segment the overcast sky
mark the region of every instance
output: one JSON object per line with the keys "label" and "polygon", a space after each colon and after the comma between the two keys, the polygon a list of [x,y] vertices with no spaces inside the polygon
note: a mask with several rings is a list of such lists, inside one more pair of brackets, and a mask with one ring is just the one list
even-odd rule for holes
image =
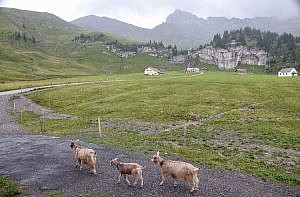
{"label": "overcast sky", "polygon": [[0,7],[10,7],[28,10],[53,13],[67,21],[73,20],[83,16],[90,15],[105,16],[113,18],[132,24],[143,27],[151,28],[165,21],[166,17],[176,9],[181,9],[195,14],[200,17],[205,18],[209,16],[224,16],[229,18],[233,17],[244,18],[250,18],[258,16],[269,16],[285,18],[300,16],[300,0],[0,0]]}

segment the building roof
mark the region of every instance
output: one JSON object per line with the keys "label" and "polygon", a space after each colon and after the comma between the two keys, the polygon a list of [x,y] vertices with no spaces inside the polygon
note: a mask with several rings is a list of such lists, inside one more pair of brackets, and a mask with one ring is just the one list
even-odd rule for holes
{"label": "building roof", "polygon": [[290,72],[296,68],[284,68],[279,71],[279,72],[284,73],[286,73]]}
{"label": "building roof", "polygon": [[246,69],[236,69],[235,72],[243,73],[247,73],[249,71]]}
{"label": "building roof", "polygon": [[150,69],[154,71],[159,73],[160,72],[161,72],[159,69],[151,67],[146,68],[149,69]]}

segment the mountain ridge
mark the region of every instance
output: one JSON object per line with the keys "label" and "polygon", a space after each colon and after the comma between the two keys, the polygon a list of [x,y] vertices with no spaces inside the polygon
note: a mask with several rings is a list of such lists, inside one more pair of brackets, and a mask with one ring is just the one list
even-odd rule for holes
{"label": "mountain ridge", "polygon": [[[242,19],[238,18],[214,17],[201,18],[196,15],[189,12],[177,9],[167,17],[166,21],[150,29],[140,27],[107,17],[104,24],[102,16],[97,18],[99,19],[93,21],[89,16],[83,17],[85,21],[80,18],[70,22],[88,30],[98,31],[102,31],[119,35],[127,38],[145,42],[151,40],[162,41],[166,44],[171,44],[183,48],[196,48],[212,40],[214,34],[223,32],[226,30],[234,30],[246,27],[257,28],[266,31],[273,31],[279,33],[288,32],[286,33],[291,33],[296,36],[300,36],[300,18],[284,19],[279,19],[272,17],[262,17],[246,18]],[[113,25],[109,27],[108,21]],[[93,22],[93,26],[89,24]]]}

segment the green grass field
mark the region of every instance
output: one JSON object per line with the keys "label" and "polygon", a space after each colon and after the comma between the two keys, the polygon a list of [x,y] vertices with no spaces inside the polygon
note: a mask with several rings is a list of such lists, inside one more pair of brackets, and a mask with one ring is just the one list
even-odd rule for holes
{"label": "green grass field", "polygon": [[3,197],[11,197],[16,196],[20,193],[20,189],[18,184],[13,181],[10,180],[6,178],[0,176],[0,196]]}
{"label": "green grass field", "polygon": [[[157,77],[149,77],[138,74],[123,76],[129,81],[94,84],[55,89],[33,93],[30,98],[41,105],[59,112],[72,115],[78,118],[63,120],[46,120],[46,131],[47,135],[66,136],[79,136],[85,140],[113,147],[122,148],[133,151],[144,151],[147,155],[159,150],[167,156],[189,160],[212,168],[242,171],[268,179],[299,185],[300,122],[300,90],[300,78],[279,78],[269,75],[250,75],[242,76],[227,72],[208,72],[203,75],[187,75],[175,72]],[[200,122],[205,120],[201,126],[188,125],[187,146],[183,146],[183,138],[182,129],[162,133],[154,135],[145,135],[134,127],[130,128],[105,129],[103,139],[97,137],[97,116],[104,122],[117,122],[142,124],[146,123],[163,125],[167,127],[171,125],[179,125],[191,121]],[[23,124],[35,133],[40,133],[40,118],[31,112],[23,113]],[[218,117],[209,119],[208,117],[217,114],[222,114]]]}
{"label": "green grass field", "polygon": [[[15,82],[22,86],[29,86],[44,83],[34,81],[63,81],[58,78],[83,78],[88,76],[142,73],[146,67],[152,66],[169,71],[183,70],[183,66],[171,64],[168,60],[145,55],[141,55],[129,58],[121,58],[107,51],[105,43],[116,42],[125,45],[136,45],[140,43],[122,38],[111,34],[97,32],[97,33],[88,32],[51,14],[47,13],[20,10],[9,8],[0,8],[0,91],[8,89],[3,87]],[[74,42],[75,37],[79,37],[82,33],[87,36],[101,36],[100,40],[89,41],[86,43]],[[36,42],[31,42],[34,36]]]}

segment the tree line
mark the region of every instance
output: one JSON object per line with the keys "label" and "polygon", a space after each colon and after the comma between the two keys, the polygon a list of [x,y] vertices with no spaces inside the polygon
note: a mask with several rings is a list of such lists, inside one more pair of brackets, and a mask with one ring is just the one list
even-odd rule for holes
{"label": "tree line", "polygon": [[219,34],[214,35],[213,39],[210,43],[210,45],[219,48],[229,48],[234,44],[244,46],[250,48],[257,48],[265,51],[269,53],[272,57],[270,61],[270,65],[283,64],[289,66],[294,66],[300,69],[300,37],[296,37],[289,33],[278,34],[278,33],[267,31],[261,31],[261,30],[248,27],[244,27],[246,28],[236,30],[228,31],[224,31],[223,35]]}
{"label": "tree line", "polygon": [[16,31],[14,32],[8,32],[6,33],[2,32],[1,35],[1,39],[4,40],[8,39],[9,40],[20,41],[34,43],[32,44],[36,43],[36,38],[34,36],[26,34],[25,32]]}

